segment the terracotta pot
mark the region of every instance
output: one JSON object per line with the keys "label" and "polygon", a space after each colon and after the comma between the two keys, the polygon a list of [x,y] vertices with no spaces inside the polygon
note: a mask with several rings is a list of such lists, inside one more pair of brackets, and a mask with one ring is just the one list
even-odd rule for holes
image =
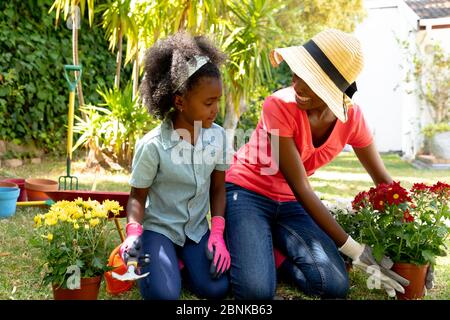
{"label": "terracotta pot", "polygon": [[20,193],[19,197],[17,201],[24,202],[22,201],[27,201],[27,196],[25,186],[25,179],[21,178],[12,178],[10,179],[6,179],[1,181],[4,182],[8,182],[12,183],[17,184],[20,189]]}
{"label": "terracotta pot", "polygon": [[0,187],[14,188],[18,188],[19,187],[16,183],[4,181],[0,181]]}
{"label": "terracotta pot", "polygon": [[88,278],[81,278],[80,283],[80,289],[74,289],[74,290],[63,288],[59,288],[55,285],[52,286],[53,290],[54,300],[97,300],[100,286],[102,278],[100,275],[96,277]]}
{"label": "terracotta pot", "polygon": [[399,300],[422,299],[425,293],[424,286],[425,288],[426,274],[428,269],[428,265],[418,265],[407,263],[394,263],[392,270],[410,281],[409,285],[405,287],[405,294],[397,293],[397,297]]}
{"label": "terracotta pot", "polygon": [[50,199],[48,195],[44,191],[51,191],[58,190],[58,182],[53,180],[45,179],[38,179],[30,178],[25,180],[25,189],[26,187],[28,201],[37,201],[46,200]]}

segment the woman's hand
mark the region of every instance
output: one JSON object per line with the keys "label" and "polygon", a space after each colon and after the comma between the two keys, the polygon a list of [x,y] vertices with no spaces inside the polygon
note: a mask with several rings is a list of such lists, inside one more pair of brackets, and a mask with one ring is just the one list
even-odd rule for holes
{"label": "woman's hand", "polygon": [[353,260],[353,266],[364,271],[365,272],[370,275],[369,279],[367,283],[369,288],[372,289],[376,288],[380,289],[384,288],[390,297],[395,297],[395,291],[403,293],[405,292],[404,287],[409,285],[409,281],[396,273],[389,269],[392,267],[393,263],[391,259],[387,257],[383,257],[382,261],[378,264],[373,256],[372,251],[370,246],[364,244],[360,244],[354,240],[349,236],[347,240],[343,246],[338,250]]}

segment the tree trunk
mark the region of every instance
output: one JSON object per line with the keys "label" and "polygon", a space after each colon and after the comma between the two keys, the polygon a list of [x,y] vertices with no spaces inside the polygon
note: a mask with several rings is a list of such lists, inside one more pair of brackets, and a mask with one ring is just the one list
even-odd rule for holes
{"label": "tree trunk", "polygon": [[86,161],[85,167],[86,169],[93,168],[99,165],[105,169],[106,170],[110,170],[111,168],[110,164],[107,162],[101,151],[96,145],[94,141],[90,141],[88,144],[88,155]]}
{"label": "tree trunk", "polygon": [[134,101],[138,94],[139,82],[139,51],[137,47],[134,61],[133,66],[133,91],[132,97],[133,101]]}
{"label": "tree trunk", "polygon": [[185,5],[180,21],[179,20],[178,30],[184,30],[185,28],[185,24],[188,12],[190,8],[190,1],[188,0]]}
{"label": "tree trunk", "polygon": [[[227,140],[227,148],[234,148],[235,133],[236,129],[239,119],[239,117],[232,102],[233,100],[231,96],[227,94],[226,104],[225,117],[223,125],[224,128],[227,132],[227,136],[230,140]],[[239,115],[246,111],[246,107],[243,100],[241,98],[239,108]]]}
{"label": "tree trunk", "polygon": [[120,87],[120,79],[121,71],[122,51],[122,39],[123,37],[122,30],[119,26],[118,37],[118,50],[116,62],[116,73],[114,85],[118,90]]}

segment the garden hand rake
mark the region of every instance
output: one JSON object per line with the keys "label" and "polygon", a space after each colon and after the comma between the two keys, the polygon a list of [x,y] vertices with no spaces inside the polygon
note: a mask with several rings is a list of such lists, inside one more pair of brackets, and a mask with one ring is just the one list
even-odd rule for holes
{"label": "garden hand rake", "polygon": [[[66,190],[68,189],[73,190],[73,189],[78,190],[78,178],[71,175],[72,145],[73,147],[73,129],[74,115],[75,93],[75,89],[78,82],[81,77],[82,71],[82,67],[78,65],[64,65],[65,77],[69,85],[70,93],[69,97],[68,120],[67,147],[67,155],[66,176],[59,176],[59,190],[63,189]],[[70,71],[79,72],[78,76],[72,82],[69,78],[68,72]]]}

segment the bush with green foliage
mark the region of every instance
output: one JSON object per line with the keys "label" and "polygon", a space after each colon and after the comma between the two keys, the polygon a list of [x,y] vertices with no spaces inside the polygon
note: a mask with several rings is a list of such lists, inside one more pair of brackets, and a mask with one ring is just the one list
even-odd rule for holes
{"label": "bush with green foliage", "polygon": [[[63,152],[65,148],[66,129],[69,88],[64,76],[63,64],[72,64],[71,32],[64,23],[55,28],[54,23],[54,13],[48,15],[48,10],[52,4],[52,0],[24,1],[0,1],[0,4],[0,78],[0,140],[12,141],[17,144],[34,143],[44,151]],[[101,27],[95,25],[91,30],[86,22],[82,21],[79,37],[79,55],[83,70],[82,80],[84,93],[88,103],[97,103],[101,99],[95,90],[97,86],[112,83],[115,72],[115,57],[108,50]],[[131,65],[126,72],[131,74]]]}
{"label": "bush with green foliage", "polygon": [[237,128],[245,131],[250,130],[254,130],[260,118],[263,103],[266,98],[272,93],[278,90],[291,85],[292,73],[288,65],[284,61],[280,66],[272,70],[272,79],[270,82],[268,81],[262,86],[257,87],[254,91],[252,95],[247,109],[240,117]]}
{"label": "bush with green foliage", "polygon": [[430,124],[426,126],[422,129],[423,134],[428,138],[431,138],[436,134],[450,131],[450,123],[440,123],[436,124]]}
{"label": "bush with green foliage", "polygon": [[139,103],[137,97],[133,98],[131,82],[122,90],[105,88],[99,88],[97,91],[104,101],[97,106],[91,105],[87,105],[81,108],[82,113],[86,116],[83,118],[77,116],[74,131],[80,134],[80,136],[74,147],[75,149],[82,145],[90,149],[107,157],[126,169],[130,169],[136,141],[151,129],[157,125],[157,121],[152,118],[145,107]]}

